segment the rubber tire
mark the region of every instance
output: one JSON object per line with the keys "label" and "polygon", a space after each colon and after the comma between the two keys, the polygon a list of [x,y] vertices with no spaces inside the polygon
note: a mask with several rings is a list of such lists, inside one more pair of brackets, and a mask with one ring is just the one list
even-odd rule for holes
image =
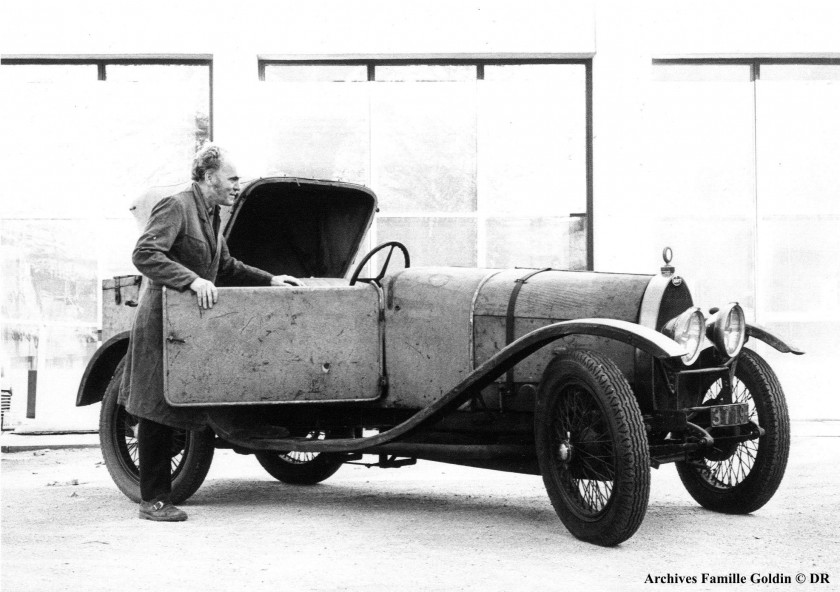
{"label": "rubber tire", "polygon": [[766,431],[758,440],[758,448],[753,466],[742,482],[728,488],[718,487],[704,479],[698,469],[687,462],[677,462],[676,466],[679,476],[690,495],[703,507],[718,512],[732,514],[748,514],[760,508],[770,500],[778,488],[784,475],[788,460],[790,444],[790,423],[784,393],[776,375],[764,359],[752,350],[744,349],[738,359],[735,375],[748,390],[754,404],[758,425]]}
{"label": "rubber tire", "polygon": [[[106,389],[101,405],[99,433],[101,450],[105,464],[114,482],[122,493],[135,502],[141,502],[138,466],[120,450],[118,430],[124,427],[117,425],[121,417],[127,415],[123,407],[117,403],[118,393],[124,369],[125,360],[121,360]],[[185,431],[187,453],[181,460],[180,469],[172,480],[171,503],[176,504],[181,503],[193,495],[199,488],[205,479],[211,465],[215,449],[214,444],[215,436],[210,429]],[[135,467],[135,471],[130,471],[124,463],[130,463]],[[176,437],[184,434],[184,430],[176,430]]]}
{"label": "rubber tire", "polygon": [[[568,530],[579,539],[602,546],[615,546],[630,538],[640,526],[647,510],[650,488],[650,457],[644,422],[636,399],[629,384],[616,364],[601,354],[586,350],[572,350],[556,356],[545,369],[538,391],[535,412],[535,433],[537,457],[545,486],[555,511]],[[557,444],[553,444],[552,427],[555,413],[564,389],[574,386],[589,394],[596,404],[610,434],[614,453],[614,480],[609,500],[596,516],[582,516],[569,499],[563,487],[561,463],[556,457]]]}
{"label": "rubber tire", "polygon": [[274,478],[284,483],[294,485],[314,485],[323,481],[335,474],[343,464],[342,456],[328,453],[319,453],[311,460],[297,463],[286,460],[286,454],[274,452],[256,452],[255,456],[264,469]]}

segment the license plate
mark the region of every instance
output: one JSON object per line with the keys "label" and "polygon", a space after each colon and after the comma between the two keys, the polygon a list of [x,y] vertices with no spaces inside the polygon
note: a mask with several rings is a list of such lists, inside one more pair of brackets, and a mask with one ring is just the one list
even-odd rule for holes
{"label": "license plate", "polygon": [[714,406],[710,408],[711,422],[711,427],[730,426],[741,425],[748,422],[748,403],[739,403],[726,405]]}

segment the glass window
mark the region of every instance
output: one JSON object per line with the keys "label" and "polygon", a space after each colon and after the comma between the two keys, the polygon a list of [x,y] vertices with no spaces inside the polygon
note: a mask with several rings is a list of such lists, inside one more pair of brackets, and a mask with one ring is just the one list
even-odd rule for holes
{"label": "glass window", "polygon": [[318,65],[266,64],[264,70],[264,78],[266,82],[354,82],[367,81],[367,65]]}
{"label": "glass window", "polygon": [[[3,372],[16,392],[27,393],[27,372],[38,370],[38,419],[53,416],[60,426],[91,428],[96,426],[95,410],[74,408],[75,392],[86,364],[96,347],[100,313],[101,278],[135,273],[130,254],[139,233],[129,210],[132,200],[151,186],[183,181],[187,178],[195,148],[209,136],[209,66],[107,65],[107,81],[97,81],[97,66],[32,65],[23,67],[29,72],[11,81],[4,75],[4,92],[0,97],[0,138],[0,176],[24,180],[11,195],[5,195],[0,221],[2,278],[0,297],[3,332]],[[28,84],[33,79],[44,80],[42,84]],[[20,66],[3,66],[4,72]]]}
{"label": "glass window", "polygon": [[[283,81],[283,85],[264,85],[252,126],[266,164],[265,173],[335,178],[368,184],[377,192],[381,212],[374,230],[375,242],[410,239],[420,259],[435,265],[529,265],[535,261],[575,269],[586,266],[585,218],[572,217],[587,211],[586,127],[586,69],[584,64],[371,64],[375,79],[366,85],[340,85],[328,81],[367,77],[367,66],[264,64],[266,81]],[[539,237],[540,247],[530,249],[524,233]],[[457,230],[456,249],[447,248]],[[485,76],[478,80],[480,66]]]}
{"label": "glass window", "polygon": [[283,175],[346,181],[370,185],[370,123],[368,86],[318,82],[281,84],[266,84],[258,87],[258,104],[254,106],[249,131],[251,143],[259,146],[253,150],[253,159],[263,175]]}
{"label": "glass window", "polygon": [[375,74],[376,81],[407,82],[463,81],[475,80],[477,76],[477,67],[473,65],[381,65],[376,67]]}
{"label": "glass window", "polygon": [[530,267],[551,267],[557,269],[581,270],[586,268],[586,242],[585,217],[564,218],[547,216],[545,217],[518,217],[488,218],[486,222],[487,228],[487,266],[493,268]]}
{"label": "glass window", "polygon": [[435,83],[376,83],[373,90],[371,135],[372,141],[372,182],[379,199],[383,214],[418,212],[472,212],[476,206],[476,118],[475,81],[442,85]]}
{"label": "glass window", "polygon": [[796,63],[794,64],[770,64],[762,65],[760,69],[760,79],[763,81],[790,81],[794,80],[805,81],[836,81],[840,80],[840,64],[814,64]]}
{"label": "glass window", "polygon": [[98,69],[96,65],[86,64],[58,64],[54,65],[44,64],[0,64],[0,80],[7,84],[49,82],[59,82],[63,83],[97,81],[98,77]]}
{"label": "glass window", "polygon": [[[493,214],[518,214],[527,213],[557,216],[586,212],[586,155],[585,70],[583,65],[564,65],[524,66],[526,71],[518,75],[511,74],[520,66],[486,66],[484,80],[479,83],[478,140],[478,178],[481,209]],[[545,76],[539,76],[543,67]]]}
{"label": "glass window", "polygon": [[713,81],[724,82],[750,82],[752,77],[752,68],[750,64],[734,64],[730,63],[714,64],[702,64],[689,63],[685,64],[653,64],[653,80],[663,82],[709,82]]}
{"label": "glass window", "polygon": [[[476,218],[418,217],[383,217],[378,219],[376,232],[377,244],[387,241],[397,240],[403,243],[408,249],[413,266],[456,266],[475,267],[477,258],[476,249]],[[395,254],[391,259],[398,266],[402,264],[400,254]],[[389,267],[396,270],[399,267]]]}

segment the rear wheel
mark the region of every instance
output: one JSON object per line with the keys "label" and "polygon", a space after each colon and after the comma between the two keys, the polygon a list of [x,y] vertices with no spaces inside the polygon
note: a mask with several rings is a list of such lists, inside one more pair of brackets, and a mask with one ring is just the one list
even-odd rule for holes
{"label": "rear wheel", "polygon": [[[138,420],[118,404],[118,394],[124,368],[124,360],[117,367],[104,395],[100,412],[100,444],[105,464],[113,480],[122,493],[135,502],[141,501],[140,488],[137,431]],[[212,462],[214,451],[214,434],[209,429],[197,430],[174,430],[171,466],[172,478],[171,502],[175,504],[181,503],[193,495],[204,481]]]}
{"label": "rear wheel", "polygon": [[[295,452],[278,452],[262,451],[254,454],[258,461],[271,476],[284,483],[298,485],[312,485],[322,482],[337,472],[343,463],[343,455],[331,453]],[[314,431],[307,434],[307,438],[322,439],[326,437],[325,432]]]}
{"label": "rear wheel", "polygon": [[[766,361],[753,351],[744,349],[738,359],[732,389],[732,403],[748,403],[749,419],[764,429],[765,433],[760,438],[731,445],[716,446],[696,458],[676,463],[678,473],[689,494],[704,508],[724,513],[743,514],[753,512],[766,504],[776,491],[784,475],[789,453],[790,433],[788,412],[782,388],[775,374]],[[719,379],[709,386],[704,397],[704,403],[717,398],[722,385]]]}
{"label": "rear wheel", "polygon": [[650,485],[649,453],[643,420],[632,390],[619,369],[610,359],[592,351],[576,350],[558,355],[546,368],[538,392],[535,416],[536,449],[542,476],[554,509],[566,527],[577,538],[603,546],[617,545],[631,537],[641,524],[647,509]]}

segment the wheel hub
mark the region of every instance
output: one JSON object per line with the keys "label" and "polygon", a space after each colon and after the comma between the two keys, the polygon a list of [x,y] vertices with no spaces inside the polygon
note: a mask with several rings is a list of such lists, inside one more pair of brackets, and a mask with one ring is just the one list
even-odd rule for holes
{"label": "wheel hub", "polygon": [[558,451],[558,456],[561,461],[565,463],[570,462],[572,455],[572,445],[568,440],[564,440],[559,444]]}

